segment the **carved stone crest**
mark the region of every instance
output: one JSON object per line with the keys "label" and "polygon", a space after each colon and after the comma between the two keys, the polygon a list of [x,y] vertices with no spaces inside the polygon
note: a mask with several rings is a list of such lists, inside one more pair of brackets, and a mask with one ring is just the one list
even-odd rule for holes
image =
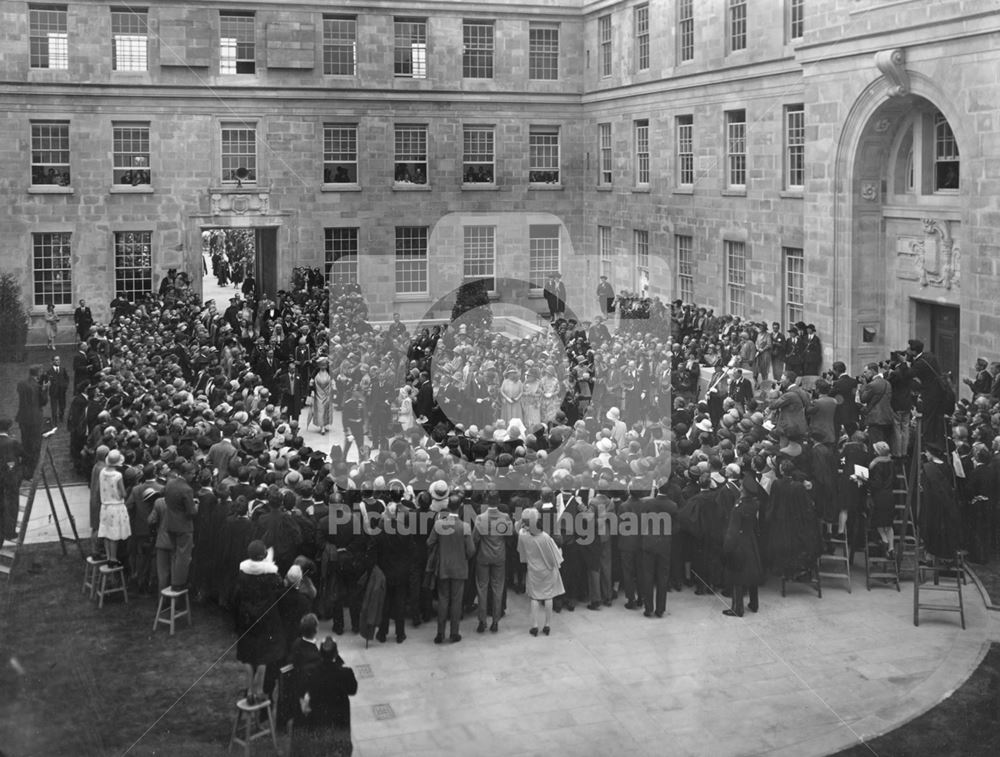
{"label": "carved stone crest", "polygon": [[898,278],[919,281],[922,287],[933,286],[949,289],[958,288],[960,283],[960,248],[951,235],[949,222],[935,219],[922,219],[923,237],[900,237],[897,241],[897,255],[900,260],[897,272]]}
{"label": "carved stone crest", "polygon": [[888,92],[889,97],[896,97],[908,94],[910,90],[909,77],[904,65],[905,61],[904,52],[900,47],[895,49],[880,51],[875,54],[875,63],[882,75],[886,77],[890,85]]}
{"label": "carved stone crest", "polygon": [[870,202],[877,202],[879,198],[879,181],[862,181],[861,186],[860,195],[863,200]]}
{"label": "carved stone crest", "polygon": [[211,215],[265,215],[269,213],[269,193],[248,193],[212,193],[210,197],[211,201]]}

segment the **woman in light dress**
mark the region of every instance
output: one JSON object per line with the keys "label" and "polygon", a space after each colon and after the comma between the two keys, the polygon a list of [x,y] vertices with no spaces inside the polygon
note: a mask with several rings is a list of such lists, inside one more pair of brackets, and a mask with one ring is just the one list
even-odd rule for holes
{"label": "woman in light dress", "polygon": [[542,422],[541,412],[542,392],[541,383],[537,369],[532,365],[526,372],[526,377],[523,384],[522,403],[522,419],[526,428],[530,431]]}
{"label": "woman in light dress", "polygon": [[556,415],[560,408],[563,396],[560,388],[560,384],[553,366],[546,363],[540,382],[540,422],[548,422],[554,420]]}
{"label": "woman in light dress", "polygon": [[553,599],[565,592],[559,569],[563,559],[561,551],[551,536],[539,527],[540,512],[534,508],[523,510],[521,526],[518,535],[518,552],[520,561],[527,564],[526,583],[526,592],[531,602],[532,626],[530,630],[531,635],[538,636],[539,617],[544,609],[544,625],[541,632],[545,635],[549,635],[553,608]]}
{"label": "woman in light dress", "polygon": [[397,419],[404,432],[416,425],[413,409],[412,399],[414,394],[413,387],[408,384],[398,390],[397,399],[398,408]]}
{"label": "woman in light dress", "polygon": [[128,539],[131,535],[129,516],[125,503],[125,491],[122,474],[120,468],[124,461],[124,455],[118,450],[111,450],[107,455],[104,468],[100,471],[98,479],[101,504],[98,537],[104,539],[108,566],[112,568],[121,567],[121,562],[117,560],[118,542]]}
{"label": "woman in light dress", "polygon": [[311,424],[315,424],[323,434],[327,433],[331,420],[331,404],[332,378],[329,372],[329,359],[322,355],[317,361],[318,369],[311,382],[311,388],[313,395],[312,409],[307,421],[307,427]]}
{"label": "woman in light dress", "polygon": [[55,350],[55,341],[58,329],[59,317],[55,312],[54,305],[50,302],[46,307],[46,312],[44,318],[48,349]]}
{"label": "woman in light dress", "polygon": [[504,379],[500,387],[501,409],[501,417],[506,421],[522,417],[522,405],[521,401],[523,390],[520,370],[512,366],[507,369],[504,374]]}

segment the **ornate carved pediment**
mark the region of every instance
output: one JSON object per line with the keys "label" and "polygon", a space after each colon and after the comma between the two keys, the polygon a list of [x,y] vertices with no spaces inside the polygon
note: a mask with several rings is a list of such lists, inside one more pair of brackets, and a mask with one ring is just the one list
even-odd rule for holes
{"label": "ornate carved pediment", "polygon": [[891,83],[888,93],[890,97],[896,97],[908,94],[910,90],[909,77],[904,65],[905,59],[902,48],[880,51],[875,54],[875,63],[882,75]]}
{"label": "ornate carved pediment", "polygon": [[214,193],[210,194],[212,215],[265,215],[269,214],[269,193]]}
{"label": "ornate carved pediment", "polygon": [[935,219],[922,219],[923,237],[898,237],[896,249],[897,255],[897,276],[901,279],[917,281],[924,287],[930,286],[941,287],[948,289],[958,288],[960,283],[960,248],[951,235],[949,222]]}

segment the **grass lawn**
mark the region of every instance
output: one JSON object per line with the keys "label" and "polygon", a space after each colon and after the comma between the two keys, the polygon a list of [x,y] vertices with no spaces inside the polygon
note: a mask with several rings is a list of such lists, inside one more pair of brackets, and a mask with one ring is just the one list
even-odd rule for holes
{"label": "grass lawn", "polygon": [[[0,738],[0,753],[16,757],[75,755],[162,755],[173,757],[222,754],[228,743],[235,703],[246,678],[231,646],[236,640],[229,617],[215,606],[193,605],[193,627],[183,618],[173,638],[165,625],[153,633],[154,598],[132,596],[126,606],[118,595],[106,600],[103,610],[81,593],[83,566],[75,552],[64,558],[57,544],[23,549],[11,583],[0,583]],[[6,662],[13,655],[25,670],[19,676]],[[263,742],[255,743],[255,754],[267,754],[270,748]]]}

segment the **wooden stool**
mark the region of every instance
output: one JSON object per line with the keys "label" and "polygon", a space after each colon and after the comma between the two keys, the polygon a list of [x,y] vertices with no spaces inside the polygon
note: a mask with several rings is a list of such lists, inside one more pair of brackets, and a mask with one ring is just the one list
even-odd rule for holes
{"label": "wooden stool", "polygon": [[99,569],[100,578],[97,590],[98,604],[99,608],[103,608],[103,602],[105,597],[116,593],[122,593],[126,604],[128,601],[128,596],[124,578],[124,567],[120,566],[112,568],[107,565],[101,565]]}
{"label": "wooden stool", "polygon": [[[273,710],[269,698],[251,705],[245,697],[236,703],[237,711],[228,748],[230,752],[234,744],[244,747],[244,754],[249,757],[251,750],[251,743],[255,740],[270,736],[276,752],[278,751]],[[267,727],[258,725],[259,713],[263,710],[267,713]],[[245,729],[243,736],[238,735],[242,723]]]}
{"label": "wooden stool", "polygon": [[98,581],[98,572],[100,567],[106,565],[107,559],[99,559],[92,556],[87,556],[85,563],[85,570],[83,582],[82,593],[89,593],[91,599],[95,597]]}
{"label": "wooden stool", "polygon": [[[192,622],[188,589],[176,590],[169,588],[161,589],[156,615],[154,619],[153,631],[156,631],[159,624],[165,624],[169,625],[171,636],[175,631],[175,620],[186,616],[190,627]],[[177,602],[178,598],[183,598],[185,606],[181,611],[177,611]],[[166,598],[170,601],[169,608],[164,607]]]}

